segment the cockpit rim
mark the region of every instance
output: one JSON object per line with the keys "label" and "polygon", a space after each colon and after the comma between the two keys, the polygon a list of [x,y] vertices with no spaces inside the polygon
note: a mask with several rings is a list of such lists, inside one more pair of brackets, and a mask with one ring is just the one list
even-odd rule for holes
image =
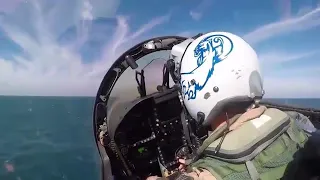
{"label": "cockpit rim", "polygon": [[[186,37],[176,36],[160,36],[143,41],[134,46],[125,52],[117,59],[115,61],[110,67],[103,78],[98,89],[94,104],[93,115],[93,131],[95,138],[95,142],[101,157],[102,179],[112,179],[112,175],[110,159],[102,146],[98,141],[97,133],[100,125],[103,123],[103,120],[99,120],[102,122],[97,122],[97,105],[101,103],[105,103],[106,107],[109,100],[111,92],[117,80],[126,69],[131,66],[126,62],[126,58],[128,55],[131,56],[134,61],[136,61],[145,56],[152,53],[159,51],[167,50],[171,50],[174,45],[179,43],[189,38]],[[167,41],[166,46],[162,47],[157,47],[154,49],[145,49],[144,46],[147,43],[152,41],[157,42],[163,43],[161,42]],[[147,99],[153,96],[146,96]]]}
{"label": "cockpit rim", "polygon": [[[107,105],[113,86],[116,82],[117,80],[114,82],[115,79],[121,77],[121,75],[126,69],[130,67],[126,62],[126,58],[125,57],[129,55],[133,57],[133,60],[137,61],[138,60],[143,57],[149,54],[159,51],[167,50],[171,50],[172,46],[181,42],[187,39],[186,37],[176,36],[159,36],[161,37],[157,37],[146,40],[136,45],[125,52],[111,65],[100,84],[95,100],[94,104],[93,117],[93,124],[94,132],[97,132],[98,128],[97,124],[103,124],[100,122],[96,122],[96,105],[103,102]],[[151,41],[157,42],[170,41],[171,39],[171,43],[168,43],[167,46],[158,48],[151,50],[145,50],[143,49],[145,44]],[[97,144],[97,138],[95,138],[96,142]],[[118,69],[118,72],[114,71]],[[121,74],[116,74],[119,72]]]}

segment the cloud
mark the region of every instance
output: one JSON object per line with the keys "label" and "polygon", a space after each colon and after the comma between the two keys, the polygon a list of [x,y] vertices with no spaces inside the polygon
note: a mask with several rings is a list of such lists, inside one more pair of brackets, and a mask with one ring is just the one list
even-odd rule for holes
{"label": "cloud", "polygon": [[[114,35],[111,42],[107,44],[103,50],[102,55],[102,59],[110,59],[114,60],[126,50],[128,49],[138,41],[142,41],[139,37],[144,34],[150,30],[154,27],[163,23],[169,20],[170,15],[165,15],[163,16],[154,18],[149,22],[143,25],[136,31],[130,34],[129,33],[129,26],[127,23],[126,19],[123,17],[118,17],[118,26]],[[104,61],[103,60],[96,62],[93,69],[94,70],[89,73],[90,76],[104,75],[106,67],[108,67],[111,65],[111,61]]]}
{"label": "cloud", "polygon": [[197,33],[192,32],[194,31],[184,31],[179,33],[178,32],[177,36],[186,37],[191,37],[196,35]]}
{"label": "cloud", "polygon": [[301,63],[304,65],[291,65],[297,62],[305,62],[314,57],[317,57],[320,51],[294,52],[276,50],[272,51],[266,51],[259,55],[260,64],[262,69],[262,74],[264,78],[264,88],[266,93],[265,98],[320,98],[320,88],[314,85],[320,83],[319,79],[320,73],[320,68],[317,64],[307,63]]}
{"label": "cloud", "polygon": [[314,55],[316,55],[320,53],[320,51],[301,52],[290,52],[272,51],[274,52],[270,51],[268,52],[262,53],[259,55],[259,59],[262,64],[263,67],[273,67],[279,65],[283,64],[281,63],[286,63],[297,60],[306,59]]}
{"label": "cloud", "polygon": [[279,0],[277,1],[280,12],[282,16],[281,18],[283,19],[287,19],[291,17],[291,0]]}
{"label": "cloud", "polygon": [[[266,93],[265,97],[282,98],[295,98],[320,97],[320,88],[314,85],[319,83],[320,69],[313,63],[313,59],[316,58],[320,51],[302,47],[304,44],[295,44],[294,48],[289,44],[285,47],[277,47],[276,49],[264,50],[258,54],[264,77],[264,85]],[[283,13],[281,19],[282,20],[261,26],[246,34],[243,37],[247,42],[255,47],[260,47],[257,45],[261,42],[269,42],[272,38],[291,33],[302,32],[316,27],[320,25],[320,6],[314,9],[306,8],[301,8],[296,16],[292,16],[290,12],[291,10],[291,6],[290,1],[282,0],[281,8]],[[299,49],[299,53],[295,50],[294,49]]]}
{"label": "cloud", "polygon": [[189,14],[192,18],[194,20],[200,20],[202,16],[202,13],[193,11],[190,11]]}
{"label": "cloud", "polygon": [[297,16],[300,16],[308,13],[312,11],[313,10],[312,6],[304,6],[300,8],[297,13]]}
{"label": "cloud", "polygon": [[271,98],[269,97],[276,98],[320,98],[320,86],[316,85],[320,83],[320,79],[317,77],[312,77],[304,78],[306,77],[301,78],[297,77],[293,78],[287,77],[269,77],[264,79],[264,85],[266,93],[266,98]]}
{"label": "cloud", "polygon": [[243,38],[251,44],[256,44],[260,42],[276,36],[277,36],[290,32],[304,31],[304,30],[312,28],[320,25],[320,7],[317,7],[317,8],[303,15],[292,17],[276,22],[264,25],[264,26],[259,27],[252,31],[244,35]]}
{"label": "cloud", "polygon": [[197,21],[200,20],[207,9],[211,7],[210,6],[213,0],[202,0],[195,8],[189,11],[189,14],[193,20]]}
{"label": "cloud", "polygon": [[[163,23],[169,19],[169,15],[155,18],[135,31],[131,32],[128,17],[115,15],[115,10],[119,3],[115,0],[108,0],[108,7],[102,6],[106,1],[99,0],[85,1],[69,1],[62,8],[62,0],[58,0],[52,5],[51,1],[45,2],[31,1],[16,8],[21,8],[20,14],[14,13],[6,13],[0,24],[0,29],[8,38],[22,49],[22,52],[12,52],[12,59],[0,57],[0,94],[9,95],[31,95],[54,96],[58,95],[75,96],[94,96],[107,69],[120,54],[129,48],[136,42],[142,40],[141,36],[149,32],[153,27]],[[91,36],[96,35],[91,33],[93,21],[96,17],[106,17],[113,20],[115,23],[114,33],[106,32],[101,39],[111,38],[111,40],[104,44],[98,58],[94,59],[89,62],[85,62],[80,52],[82,46],[90,41]],[[62,44],[59,40],[59,36],[74,26],[76,27],[76,38]],[[27,24],[21,21],[22,14],[27,19],[32,19],[31,24]],[[102,8],[109,9],[111,13],[102,12]]]}
{"label": "cloud", "polygon": [[24,0],[9,0],[11,1],[4,0],[0,0],[0,12],[9,12],[14,10],[20,3],[24,2]]}
{"label": "cloud", "polygon": [[259,59],[261,63],[262,73],[264,77],[264,84],[266,95],[265,97],[280,98],[295,98],[320,97],[319,91],[320,89],[314,85],[320,83],[319,79],[320,73],[320,68],[317,64],[307,63],[302,63],[305,65],[293,65],[290,63],[301,62],[305,62],[312,58],[317,57],[320,51],[294,52],[288,52],[279,50],[277,51],[265,52],[259,55]]}

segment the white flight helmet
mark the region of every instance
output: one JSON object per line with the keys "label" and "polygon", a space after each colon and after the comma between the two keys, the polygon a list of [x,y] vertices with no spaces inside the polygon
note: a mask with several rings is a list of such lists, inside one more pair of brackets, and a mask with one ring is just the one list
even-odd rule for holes
{"label": "white flight helmet", "polygon": [[209,125],[211,120],[215,118],[228,104],[234,104],[238,102],[253,102],[262,98],[264,92],[260,69],[257,55],[251,46],[238,36],[227,32],[210,32],[194,39],[189,39],[173,47],[171,53],[176,64],[176,70],[180,76],[181,93],[186,109],[195,120],[199,119],[199,113],[202,114],[203,125]]}

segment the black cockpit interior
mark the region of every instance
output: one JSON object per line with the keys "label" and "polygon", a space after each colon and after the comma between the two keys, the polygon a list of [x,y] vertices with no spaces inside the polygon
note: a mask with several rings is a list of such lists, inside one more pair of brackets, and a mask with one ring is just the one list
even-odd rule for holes
{"label": "black cockpit interior", "polygon": [[[98,91],[94,112],[94,130],[96,134],[96,140],[100,155],[102,157],[103,179],[144,179],[148,176],[153,175],[164,176],[169,175],[178,168],[177,155],[183,148],[183,152],[190,153],[190,137],[186,138],[186,128],[195,128],[195,122],[192,121],[184,123],[181,119],[186,117],[183,112],[181,102],[179,96],[179,90],[177,86],[169,86],[169,75],[173,76],[172,68],[168,67],[173,64],[169,57],[163,67],[162,74],[157,75],[163,80],[156,88],[156,92],[147,95],[146,86],[146,80],[151,76],[144,76],[144,70],[137,70],[138,66],[136,61],[140,58],[157,51],[170,50],[172,46],[186,39],[182,37],[160,37],[140,43],[123,54],[110,68],[103,80]],[[121,75],[128,67],[135,71],[135,77],[130,77],[136,81],[136,90],[140,96],[133,100],[125,100],[118,103],[109,103],[114,100],[109,96],[115,84]],[[196,131],[200,133],[192,138],[193,144],[200,144],[201,139],[208,134],[204,131]]]}
{"label": "black cockpit interior", "polygon": [[[181,120],[182,107],[178,95],[177,89],[173,88],[165,91],[155,93],[145,97],[134,100],[126,105],[126,112],[121,121],[117,126],[116,131],[109,133],[108,142],[105,141],[107,153],[112,160],[111,162],[112,172],[119,175],[117,177],[128,178],[143,179],[151,175],[157,175],[161,176],[161,173],[167,172],[169,174],[178,167],[178,163],[176,159],[176,152],[183,147],[188,147],[188,145],[184,135]],[[110,116],[112,116],[112,112],[110,112]]]}
{"label": "black cockpit interior", "polygon": [[168,169],[172,169],[176,168],[175,151],[177,149],[185,143],[183,137],[180,118],[181,108],[179,99],[176,92],[168,91],[169,92],[156,93],[138,102],[124,117],[115,133],[115,142],[118,146],[122,155],[126,160],[129,168],[133,174],[137,174],[140,176],[147,176],[153,174],[161,175],[158,159],[162,165]]}

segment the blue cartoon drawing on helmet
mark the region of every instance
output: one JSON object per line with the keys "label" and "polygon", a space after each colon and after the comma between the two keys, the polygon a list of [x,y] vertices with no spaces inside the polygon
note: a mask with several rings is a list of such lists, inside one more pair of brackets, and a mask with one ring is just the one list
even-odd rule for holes
{"label": "blue cartoon drawing on helmet", "polygon": [[217,34],[211,35],[206,37],[198,43],[194,50],[194,56],[197,62],[197,66],[189,72],[182,72],[180,76],[187,75],[197,74],[197,69],[203,65],[207,61],[211,61],[210,66],[206,67],[200,69],[207,71],[206,76],[194,76],[201,79],[193,79],[190,81],[184,80],[181,82],[182,86],[183,97],[189,100],[196,99],[198,90],[199,92],[204,88],[214,72],[215,65],[223,60],[232,52],[233,48],[233,43],[230,38],[224,35]]}

